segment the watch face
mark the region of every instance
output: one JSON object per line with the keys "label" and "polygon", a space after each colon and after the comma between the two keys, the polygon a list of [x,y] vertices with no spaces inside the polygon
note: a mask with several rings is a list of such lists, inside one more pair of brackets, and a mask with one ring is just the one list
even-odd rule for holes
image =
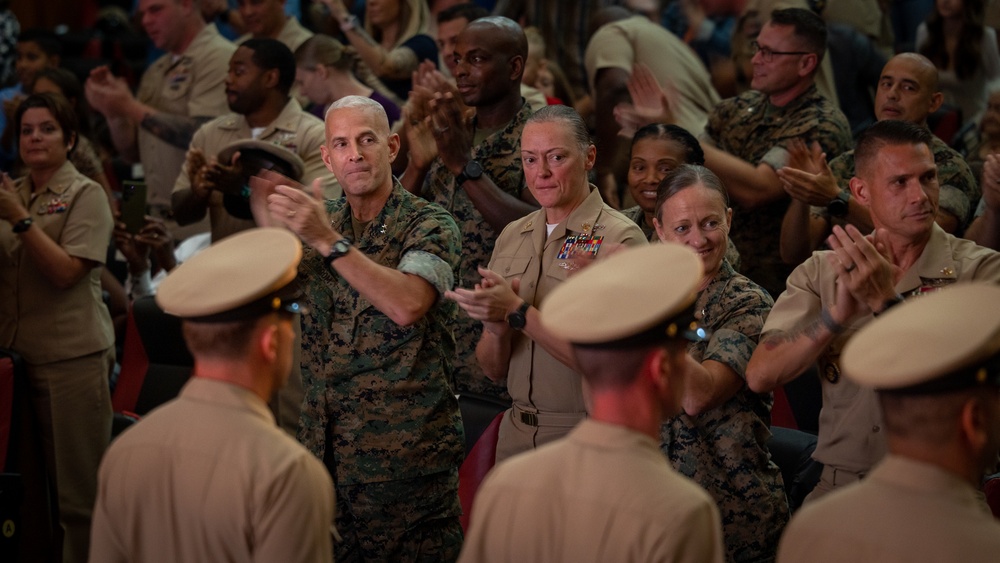
{"label": "watch face", "polygon": [[827,204],[827,209],[830,214],[835,217],[843,217],[847,215],[849,206],[848,207],[849,194],[845,192],[842,192]]}
{"label": "watch face", "polygon": [[464,173],[468,178],[473,179],[477,179],[482,176],[483,172],[483,168],[479,162],[475,160],[470,160],[465,166]]}
{"label": "watch face", "polygon": [[507,318],[508,324],[513,328],[519,330],[524,328],[526,324],[526,317],[522,312],[518,310],[509,314]]}
{"label": "watch face", "polygon": [[847,215],[848,209],[847,203],[840,199],[834,199],[828,206],[828,210],[831,215],[837,217],[842,217]]}

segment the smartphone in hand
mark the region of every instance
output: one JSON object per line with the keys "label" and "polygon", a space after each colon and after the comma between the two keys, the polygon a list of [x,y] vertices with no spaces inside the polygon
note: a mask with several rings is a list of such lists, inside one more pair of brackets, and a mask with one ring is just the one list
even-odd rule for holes
{"label": "smartphone in hand", "polygon": [[147,187],[145,183],[141,182],[125,182],[123,186],[121,208],[121,213],[120,220],[125,224],[127,232],[133,234],[137,234],[145,224],[145,217],[147,213]]}

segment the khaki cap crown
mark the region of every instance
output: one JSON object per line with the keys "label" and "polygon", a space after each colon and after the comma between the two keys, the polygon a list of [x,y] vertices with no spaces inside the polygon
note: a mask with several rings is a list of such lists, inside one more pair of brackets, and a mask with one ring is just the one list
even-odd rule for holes
{"label": "khaki cap crown", "polygon": [[157,303],[168,314],[187,319],[195,319],[215,316],[240,309],[272,294],[276,294],[295,280],[302,251],[300,240],[288,230],[277,228],[257,228],[235,234],[214,244],[177,267],[160,285],[156,298]]}
{"label": "khaki cap crown", "polygon": [[[702,262],[690,248],[676,243],[664,243],[622,250],[587,267],[556,288],[540,308],[542,325],[559,337],[575,344],[595,345],[623,340],[655,328],[688,311],[696,298],[698,286],[703,274]],[[663,341],[681,331],[687,331],[690,321],[686,320],[683,327],[663,336]]]}

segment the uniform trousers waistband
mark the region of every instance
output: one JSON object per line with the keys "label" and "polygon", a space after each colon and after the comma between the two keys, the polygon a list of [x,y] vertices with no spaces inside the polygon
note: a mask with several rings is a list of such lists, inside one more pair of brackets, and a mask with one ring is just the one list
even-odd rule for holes
{"label": "uniform trousers waistband", "polygon": [[586,413],[544,413],[536,411],[530,411],[522,409],[516,405],[512,405],[514,418],[527,425],[536,427],[541,426],[560,427],[569,428],[573,427],[586,417]]}

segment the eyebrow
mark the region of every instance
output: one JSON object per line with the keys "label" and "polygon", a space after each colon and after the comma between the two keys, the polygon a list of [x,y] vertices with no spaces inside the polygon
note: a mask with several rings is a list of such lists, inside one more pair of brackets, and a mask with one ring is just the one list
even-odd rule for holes
{"label": "eyebrow", "polygon": [[902,83],[914,86],[920,87],[920,82],[916,80],[907,78],[902,78],[898,79],[892,75],[885,74],[880,77],[880,82],[887,79],[892,80],[897,80]]}
{"label": "eyebrow", "polygon": [[[376,137],[378,136],[374,129],[367,129],[352,137],[356,139],[369,135]],[[340,140],[346,140],[352,138],[350,135],[339,135],[330,138],[330,142]]]}
{"label": "eyebrow", "polygon": [[542,149],[534,150],[521,148],[521,153],[529,153],[533,154],[538,153],[546,153],[559,150],[568,150],[568,147],[566,146],[557,145],[557,146],[550,147]]}

